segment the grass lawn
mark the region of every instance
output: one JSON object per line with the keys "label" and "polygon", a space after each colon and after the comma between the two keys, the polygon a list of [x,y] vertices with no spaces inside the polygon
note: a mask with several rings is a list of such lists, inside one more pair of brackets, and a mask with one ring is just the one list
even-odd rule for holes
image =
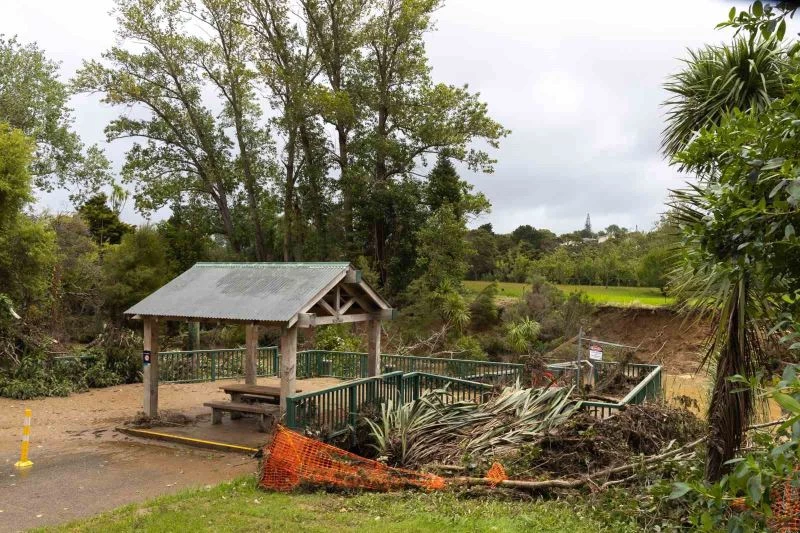
{"label": "grass lawn", "polygon": [[[586,293],[593,302],[599,304],[625,306],[665,306],[674,303],[674,299],[663,296],[658,288],[646,287],[631,287],[571,285],[557,285],[561,290],[568,293],[580,290]],[[529,285],[521,283],[498,282],[499,290],[499,296],[520,298],[525,290],[529,289]],[[477,293],[490,283],[485,281],[465,281],[465,286],[471,291]]]}
{"label": "grass lawn", "polygon": [[196,489],[138,504],[127,506],[98,516],[42,531],[153,531],[248,531],[315,532],[348,531],[391,533],[396,532],[490,531],[507,532],[572,532],[635,531],[618,524],[606,525],[596,522],[588,512],[575,510],[565,502],[526,502],[460,498],[450,493],[427,494],[416,492],[346,495],[327,493],[283,494],[263,492],[256,488],[254,478],[248,477],[207,489]]}

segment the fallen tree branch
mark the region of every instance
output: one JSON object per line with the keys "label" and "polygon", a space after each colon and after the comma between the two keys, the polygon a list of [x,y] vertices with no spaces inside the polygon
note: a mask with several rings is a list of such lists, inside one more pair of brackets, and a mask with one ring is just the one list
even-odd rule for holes
{"label": "fallen tree branch", "polygon": [[[707,435],[679,447],[656,455],[642,457],[639,461],[619,466],[604,469],[583,477],[571,479],[553,479],[536,481],[524,480],[503,480],[499,482],[484,478],[461,477],[453,478],[449,482],[459,485],[473,486],[480,485],[488,485],[530,490],[535,490],[555,488],[575,488],[589,484],[595,485],[601,490],[610,486],[623,483],[636,478],[637,473],[618,480],[608,480],[612,476],[634,470],[643,467],[648,467],[654,463],[673,458],[695,448],[707,440]],[[747,431],[778,425],[786,421],[786,417],[778,420],[747,426]],[[598,480],[603,478],[608,479],[603,483],[598,485]],[[692,457],[691,453],[686,457]]]}

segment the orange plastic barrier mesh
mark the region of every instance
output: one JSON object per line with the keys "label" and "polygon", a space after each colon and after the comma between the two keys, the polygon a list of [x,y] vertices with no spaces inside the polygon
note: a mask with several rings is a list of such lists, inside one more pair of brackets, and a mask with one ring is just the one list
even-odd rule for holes
{"label": "orange plastic barrier mesh", "polygon": [[290,491],[304,484],[315,486],[331,486],[341,488],[353,488],[383,491],[414,487],[429,490],[444,489],[445,483],[443,478],[430,474],[389,467],[379,462],[367,459],[327,444],[305,437],[282,426],[278,426],[274,439],[265,452],[265,458],[262,468],[260,486],[265,489],[281,491]]}
{"label": "orange plastic barrier mesh", "polygon": [[[800,487],[793,487],[790,479],[772,486],[770,494],[772,516],[766,518],[768,530],[774,533],[800,533]],[[730,509],[736,512],[742,512],[749,509],[744,496],[731,501]]]}
{"label": "orange plastic barrier mesh", "polygon": [[486,475],[486,479],[490,481],[495,485],[499,484],[500,482],[508,479],[507,475],[502,465],[498,462],[494,462],[488,471]]}
{"label": "orange plastic barrier mesh", "polygon": [[795,533],[800,532],[800,488],[793,485],[792,480],[787,480],[783,484],[773,487],[771,491],[771,508],[773,515],[767,519],[767,523],[769,530],[777,533]]}

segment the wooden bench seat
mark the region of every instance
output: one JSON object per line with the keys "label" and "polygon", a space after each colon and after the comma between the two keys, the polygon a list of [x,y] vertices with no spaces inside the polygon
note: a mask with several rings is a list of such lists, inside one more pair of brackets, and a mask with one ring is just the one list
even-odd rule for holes
{"label": "wooden bench seat", "polygon": [[241,402],[253,404],[262,403],[266,404],[279,405],[280,401],[279,395],[274,396],[270,396],[247,394],[242,394],[237,397]]}
{"label": "wooden bench seat", "polygon": [[267,432],[274,421],[274,416],[270,407],[263,403],[246,403],[218,401],[206,402],[203,405],[212,408],[212,424],[220,424],[222,421],[222,416],[225,411],[231,413],[232,418],[236,415],[240,415],[244,413],[257,415],[259,431]]}

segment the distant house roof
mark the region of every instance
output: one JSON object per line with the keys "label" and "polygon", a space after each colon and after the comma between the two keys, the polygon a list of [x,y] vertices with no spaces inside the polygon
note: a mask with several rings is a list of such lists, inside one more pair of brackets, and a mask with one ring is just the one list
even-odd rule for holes
{"label": "distant house roof", "polygon": [[[124,313],[138,317],[157,317],[177,319],[213,319],[294,325],[300,314],[319,312],[325,315],[338,316],[341,308],[342,314],[369,313],[390,309],[389,304],[361,279],[360,273],[348,263],[198,263],[129,309]],[[340,302],[349,303],[348,308],[340,307]]]}

